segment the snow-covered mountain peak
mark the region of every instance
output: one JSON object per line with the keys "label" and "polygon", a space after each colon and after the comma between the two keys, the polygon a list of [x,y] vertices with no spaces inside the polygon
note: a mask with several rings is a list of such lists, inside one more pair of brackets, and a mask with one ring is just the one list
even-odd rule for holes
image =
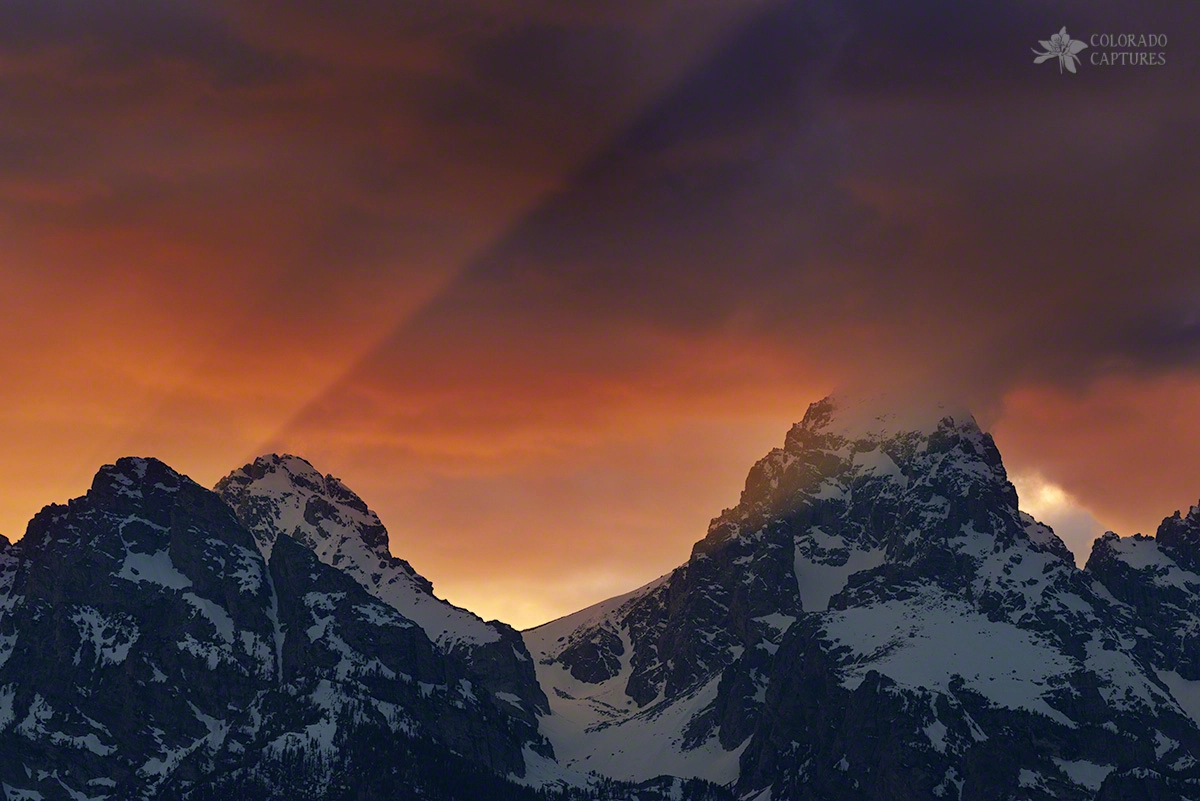
{"label": "snow-covered mountain peak", "polygon": [[277,473],[288,477],[292,483],[302,486],[306,486],[314,490],[321,490],[325,483],[325,477],[307,460],[301,457],[290,454],[272,454],[261,455],[252,463],[242,469],[248,473],[254,473],[261,478],[268,474]]}
{"label": "snow-covered mountain peak", "polygon": [[831,436],[850,442],[865,441],[877,442],[908,434],[926,437],[943,428],[978,430],[973,414],[961,403],[909,397],[894,397],[887,394],[861,395],[836,393],[810,405],[804,417],[789,433],[788,442],[802,443],[814,437]]}
{"label": "snow-covered mountain peak", "polygon": [[[1017,499],[991,436],[981,431],[971,414],[960,406],[933,402],[911,402],[892,412],[876,398],[846,400],[833,395],[811,405],[803,419],[789,430],[784,447],[774,449],[750,469],[740,503],[713,521],[708,540],[712,546],[729,536],[743,536],[800,513],[812,518],[818,532],[832,533],[831,524],[859,508],[865,527],[836,525],[844,542],[821,549],[871,549],[886,546],[891,554],[902,541],[911,542],[923,533],[947,530],[942,524],[953,518],[955,532],[973,517],[977,533],[996,528],[980,514],[985,509],[1006,511],[1013,531],[1024,530],[1017,522]],[[909,513],[910,519],[901,527],[894,521],[882,526],[880,516],[864,513],[880,501]],[[974,499],[964,508],[961,500]]]}
{"label": "snow-covered mountain peak", "polygon": [[217,483],[216,491],[254,535],[261,550],[268,556],[280,537],[292,538],[308,547],[320,561],[343,572],[376,598],[419,626],[443,653],[461,658],[477,673],[483,688],[494,695],[518,727],[535,726],[534,714],[547,706],[544,694],[537,685],[532,662],[518,633],[503,623],[489,622],[434,595],[433,585],[406,561],[389,553],[387,532],[376,513],[339,479],[319,472],[310,462],[297,456],[270,454],[238,469]]}
{"label": "snow-covered mountain peak", "polygon": [[[543,760],[551,755],[537,734],[535,713],[546,705],[516,633],[492,632],[479,620],[430,596],[397,563],[374,556],[370,564],[414,597],[411,617],[360,587],[362,575],[321,563],[309,547],[289,537],[275,538],[269,563],[226,501],[154,459],[124,459],[101,469],[87,495],[47,507],[34,518],[18,548],[0,548],[0,797],[34,799],[165,799],[204,798],[326,798],[337,770],[349,781],[373,781],[392,764],[406,765],[404,778],[389,780],[404,788],[444,767],[447,756],[461,770],[523,775],[526,748]],[[278,501],[285,513],[299,507],[305,535],[320,530],[341,543],[332,522],[348,509],[329,497],[329,484],[302,461],[279,457],[248,466],[232,484],[247,497]],[[438,647],[425,633],[437,614],[463,629],[482,628],[498,646],[472,660]],[[330,552],[356,568],[368,547],[348,523],[345,540],[357,547]],[[505,667],[528,664],[525,686]],[[438,767],[409,769],[433,753]],[[251,471],[267,482],[257,497]],[[344,792],[352,797],[377,796],[377,792]]]}
{"label": "snow-covered mountain peak", "polygon": [[236,470],[217,484],[216,491],[232,506],[254,534],[264,555],[269,557],[276,535],[284,533],[303,542],[319,554],[341,548],[351,539],[358,541],[353,545],[367,554],[386,559],[389,555],[387,532],[376,514],[352,491],[335,476],[321,474],[308,460],[289,454],[267,454]]}
{"label": "snow-covered mountain peak", "polygon": [[268,557],[278,536],[289,536],[310,548],[322,562],[337,567],[355,578],[369,592],[419,624],[434,641],[445,648],[500,640],[499,632],[477,616],[433,596],[433,586],[406,561],[389,554],[387,532],[379,518],[354,492],[333,475],[324,475],[303,458],[290,455],[267,454],[234,471],[216,485],[216,492],[232,507],[243,524],[253,532],[261,550]]}
{"label": "snow-covered mountain peak", "polygon": [[[876,742],[890,738],[896,765],[924,764],[921,788],[879,784],[880,797],[956,798],[966,754],[1007,745],[1015,731],[1035,731],[1054,747],[1019,747],[1034,767],[985,780],[1012,788],[986,797],[1055,797],[1016,792],[1043,775],[1068,787],[1062,798],[1093,798],[1103,776],[1076,793],[1075,765],[1111,767],[1136,744],[1147,760],[1184,765],[1196,736],[1171,683],[1200,678],[1200,643],[1191,617],[1163,623],[1162,663],[1168,671],[1186,631],[1196,643],[1194,660],[1170,675],[1154,673],[1129,621],[1130,600],[1079,571],[1070,552],[1052,530],[1020,511],[997,448],[967,410],[951,404],[887,404],[834,397],[815,402],[784,442],[752,467],[739,504],[713,520],[688,562],[659,582],[525,634],[553,710],[542,726],[568,768],[606,763],[613,775],[640,781],[663,769],[737,786],[739,798],[867,798],[846,778],[877,758]],[[1151,540],[1124,547],[1138,562],[1167,562]],[[1200,545],[1200,527],[1179,515],[1163,524]],[[1166,576],[1177,585],[1200,591],[1200,568]],[[885,708],[889,722],[866,738],[865,731]]]}

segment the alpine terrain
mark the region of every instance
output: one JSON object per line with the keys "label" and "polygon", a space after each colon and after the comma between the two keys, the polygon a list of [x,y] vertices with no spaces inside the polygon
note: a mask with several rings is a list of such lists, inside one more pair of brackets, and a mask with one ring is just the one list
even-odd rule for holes
{"label": "alpine terrain", "polygon": [[1022,512],[993,441],[964,409],[933,404],[911,408],[831,398],[815,403],[779,447],[752,467],[739,503],[716,517],[685,563],[647,586],[523,633],[452,606],[406,561],[393,554],[381,519],[348,486],[296,456],[266,455],[233,471],[211,492],[155,459],[126,458],[100,469],[86,495],[40,511],[18,542],[0,541],[0,791],[5,799],[604,799],[636,801],[865,801],[903,799],[1200,799],[1200,506],[1167,518],[1154,537],[1101,537],[1082,571],[1054,532]]}
{"label": "alpine terrain", "polygon": [[1200,601],[1200,512],[1165,522],[1158,541],[1105,536],[1084,571],[1052,531],[1021,512],[992,438],[963,410],[939,407],[886,410],[828,399],[812,405],[784,442],[751,469],[740,503],[715,519],[685,565],[645,587],[525,633],[553,712],[541,722],[561,764],[636,781],[666,771],[727,785],[743,799],[986,799],[1199,798]]}

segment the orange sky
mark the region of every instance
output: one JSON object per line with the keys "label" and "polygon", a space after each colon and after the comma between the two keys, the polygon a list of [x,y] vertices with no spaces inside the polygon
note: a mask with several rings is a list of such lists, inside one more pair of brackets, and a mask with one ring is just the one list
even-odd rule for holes
{"label": "orange sky", "polygon": [[[454,602],[526,626],[633,587],[681,563],[712,517],[735,502],[748,469],[814,401],[838,385],[897,383],[965,396],[995,437],[1023,496],[1082,555],[1098,530],[1151,531],[1163,516],[1200,499],[1200,236],[1200,90],[1196,11],[1169,4],[1076,3],[991,10],[929,0],[912,4],[666,2],[492,4],[317,4],[7,4],[0,14],[0,396],[0,532],[16,539],[37,508],[83,493],[98,466],[126,454],[155,455],[207,485],[264,450],[292,450],[342,478],[382,515],[394,547]],[[1172,42],[1166,68],[1056,72],[1025,51],[1065,22],[1075,30],[1167,31]]]}

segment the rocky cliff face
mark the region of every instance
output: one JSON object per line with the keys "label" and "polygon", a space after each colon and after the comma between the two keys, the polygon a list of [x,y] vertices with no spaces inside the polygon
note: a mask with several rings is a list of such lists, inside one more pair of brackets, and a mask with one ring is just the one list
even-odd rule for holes
{"label": "rocky cliff face", "polygon": [[1110,532],[1096,541],[1085,569],[1125,606],[1129,619],[1136,625],[1139,645],[1161,680],[1195,720],[1200,721],[1200,611],[1200,508],[1198,504],[1185,515],[1178,512],[1163,520],[1154,538],[1138,535],[1122,538]]}
{"label": "rocky cliff face", "polygon": [[[155,460],[124,459],[99,471],[87,496],[41,511],[20,543],[4,548],[0,568],[4,608],[0,621],[0,776],[6,798],[201,798],[219,785],[241,798],[358,797],[365,783],[387,779],[413,797],[454,777],[479,775],[488,792],[507,793],[504,775],[522,775],[529,735],[500,700],[485,691],[469,664],[439,648],[416,622],[366,591],[354,578],[322,562],[303,544],[286,538],[274,544],[268,564],[251,533],[220,498]],[[380,768],[368,776],[354,768],[369,758]]]}
{"label": "rocky cliff face", "polygon": [[128,459],[99,471],[88,494],[64,506],[50,506],[37,515],[17,547],[7,612],[0,623],[6,647],[0,673],[0,765],[5,785],[54,796],[66,790],[83,794],[112,793],[132,798],[151,796],[190,754],[213,747],[223,736],[229,708],[250,708],[260,688],[278,682],[280,670],[272,611],[276,605],[265,565],[249,535],[219,499],[155,461]]}
{"label": "rocky cliff face", "polygon": [[[902,414],[828,399],[812,406],[783,444],[752,468],[740,504],[716,518],[686,564],[646,589],[525,633],[554,712],[542,722],[561,759],[571,765],[608,764],[617,776],[640,779],[660,765],[736,786],[740,796],[770,798],[1092,798],[1102,786],[1147,769],[1167,777],[1163,782],[1187,779],[1199,742],[1195,725],[1149,662],[1128,609],[1073,563],[1069,552],[1051,531],[1022,514],[994,443],[965,412],[944,408]],[[655,743],[652,759],[640,744]]]}
{"label": "rocky cliff face", "polygon": [[550,757],[549,747],[537,734],[536,713],[548,711],[547,700],[537,681],[532,661],[518,632],[500,621],[485,622],[476,615],[434,596],[432,584],[416,572],[409,563],[390,554],[388,533],[373,510],[337,478],[319,473],[308,461],[294,456],[266,455],[235,471],[219,482],[215,489],[252,533],[262,553],[269,554],[282,537],[301,542],[321,560],[357,582],[366,592],[416,623],[444,654],[465,664],[472,673],[474,684],[497,703],[533,750]]}

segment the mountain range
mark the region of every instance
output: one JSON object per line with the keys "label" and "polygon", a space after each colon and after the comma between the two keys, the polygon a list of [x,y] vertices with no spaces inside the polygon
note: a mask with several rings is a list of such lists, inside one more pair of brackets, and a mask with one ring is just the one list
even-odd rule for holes
{"label": "mountain range", "polygon": [[1200,799],[1200,505],[1165,518],[1155,537],[1100,537],[1082,570],[1054,532],[1022,511],[995,444],[965,409],[937,404],[901,408],[834,397],[812,404],[779,447],[752,466],[738,505],[717,515],[684,564],[644,587],[522,633],[438,599],[429,581],[390,551],[387,531],[375,513],[348,487],[295,455],[267,455],[235,470],[209,491],[155,459],[125,458],[101,468],[85,496],[41,510],[18,542],[0,542],[0,789],[5,799],[550,799],[804,801],[912,799]]}

